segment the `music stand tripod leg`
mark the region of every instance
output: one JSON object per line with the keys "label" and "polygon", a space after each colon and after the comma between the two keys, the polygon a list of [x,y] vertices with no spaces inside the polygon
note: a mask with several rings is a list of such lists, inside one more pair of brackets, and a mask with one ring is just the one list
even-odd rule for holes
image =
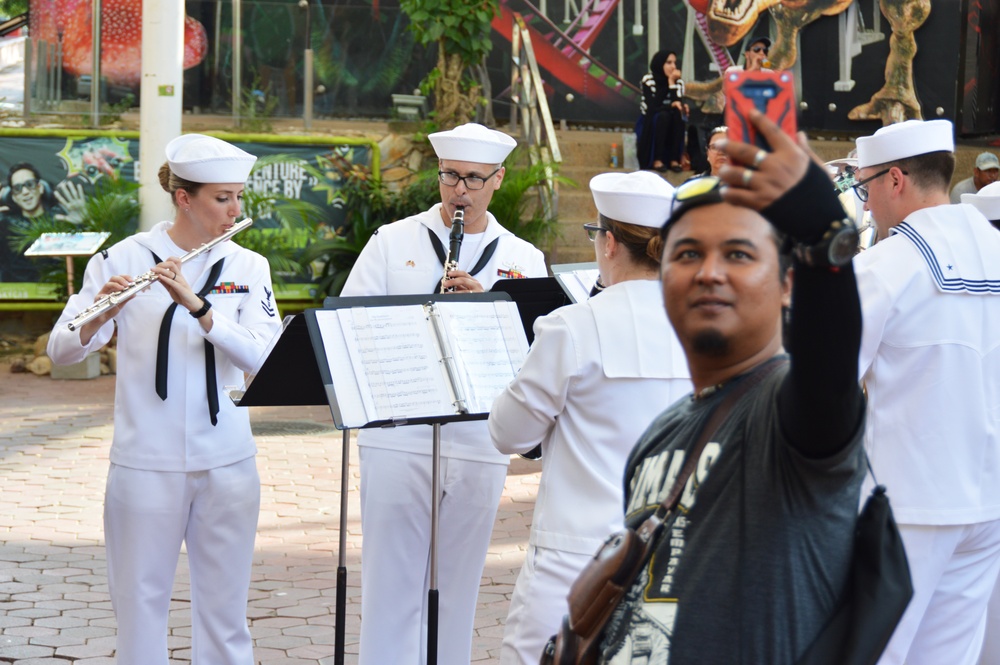
{"label": "music stand tripod leg", "polygon": [[428,610],[427,665],[436,665],[437,661],[438,641],[438,606],[439,596],[437,574],[437,546],[439,522],[440,486],[440,447],[441,423],[433,423],[432,471],[432,496],[431,519],[430,560],[430,576],[428,596]]}
{"label": "music stand tripod leg", "polygon": [[348,508],[349,464],[350,448],[350,429],[343,430],[342,447],[341,494],[338,564],[336,580],[336,601],[335,642],[334,665],[344,665],[345,651],[346,604],[347,579],[346,558],[346,543]]}

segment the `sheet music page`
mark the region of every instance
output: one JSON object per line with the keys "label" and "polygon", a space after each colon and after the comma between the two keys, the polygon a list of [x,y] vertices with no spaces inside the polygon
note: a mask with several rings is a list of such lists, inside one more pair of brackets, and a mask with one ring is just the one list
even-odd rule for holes
{"label": "sheet music page", "polygon": [[343,425],[350,428],[360,427],[369,421],[358,381],[353,369],[345,337],[336,310],[316,310],[316,316],[329,368],[329,372],[334,384],[338,408],[344,421]]}
{"label": "sheet music page", "polygon": [[459,375],[464,383],[464,392],[470,413],[488,413],[495,399],[513,379],[524,360],[528,347],[516,305],[510,301],[471,303],[438,302],[455,353]]}
{"label": "sheet music page", "polygon": [[437,353],[437,348],[421,305],[384,307],[359,307],[337,310],[355,376],[358,384],[368,421],[447,415],[454,413]]}
{"label": "sheet music page", "polygon": [[560,264],[551,266],[553,274],[559,282],[563,289],[574,303],[586,301],[590,297],[590,293],[599,277],[599,273],[596,262],[584,263]]}

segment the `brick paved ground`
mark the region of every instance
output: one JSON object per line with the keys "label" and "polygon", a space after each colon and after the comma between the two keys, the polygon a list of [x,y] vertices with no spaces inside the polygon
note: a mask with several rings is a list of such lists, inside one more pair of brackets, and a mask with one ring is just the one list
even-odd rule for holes
{"label": "brick paved ground", "polygon": [[[59,381],[27,374],[11,374],[0,364],[0,662],[21,665],[108,665],[112,663],[115,623],[108,598],[102,528],[102,499],[112,427],[113,377],[83,381]],[[248,612],[258,663],[269,665],[333,665],[336,573],[338,558],[342,434],[333,429],[328,409],[317,407],[287,408],[271,407],[252,409],[262,487],[262,502]],[[496,662],[513,581],[523,560],[540,465],[515,458],[510,469],[482,581],[472,659],[478,663]],[[357,451],[352,444],[346,558],[348,570],[347,663],[356,662],[360,614],[360,532]],[[171,663],[189,663],[190,610],[186,561],[182,555],[174,590],[170,627]]]}

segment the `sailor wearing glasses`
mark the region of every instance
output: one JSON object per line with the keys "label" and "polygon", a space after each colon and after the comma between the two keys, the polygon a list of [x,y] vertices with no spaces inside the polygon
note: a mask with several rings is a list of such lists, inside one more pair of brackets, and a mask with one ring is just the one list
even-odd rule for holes
{"label": "sailor wearing glasses", "polygon": [[[457,208],[464,211],[464,237],[456,270],[451,271],[441,286],[461,292],[482,292],[499,279],[547,276],[542,252],[503,228],[487,208],[504,175],[503,161],[517,144],[510,136],[475,123],[428,136],[438,157],[441,202],[426,211],[381,227],[365,246],[344,286],[342,296],[373,296],[434,293],[441,281],[451,226]],[[431,431],[428,427],[415,426],[359,432],[363,545],[360,665],[417,665],[425,652],[431,512]],[[440,598],[438,661],[444,665],[467,665],[470,661],[475,610],[482,572],[509,460],[492,446],[485,421],[446,424],[441,431],[441,485],[443,490],[437,541]]]}
{"label": "sailor wearing glasses", "polygon": [[884,239],[854,259],[864,321],[859,370],[868,391],[868,420],[865,443],[877,480],[887,488],[909,561],[915,593],[879,664],[975,663],[982,643],[987,602],[1000,572],[1000,251],[1000,236],[979,209],[967,203],[951,205],[948,190],[955,166],[953,125],[949,120],[909,121],[883,128],[857,140],[859,179],[855,189]]}
{"label": "sailor wearing glasses", "polygon": [[495,401],[488,421],[494,444],[501,452],[524,454],[541,443],[543,468],[525,562],[517,579],[506,624],[500,658],[501,665],[536,665],[550,636],[556,633],[568,609],[567,596],[571,584],[607,537],[622,528],[622,480],[627,456],[645,428],[665,407],[692,391],[685,355],[661,305],[659,274],[662,243],[658,229],[669,215],[674,189],[660,175],[642,171],[634,173],[604,173],[593,178],[589,186],[599,213],[597,223],[584,225],[593,242],[604,291],[597,297],[561,308],[534,323],[535,339],[518,376]]}

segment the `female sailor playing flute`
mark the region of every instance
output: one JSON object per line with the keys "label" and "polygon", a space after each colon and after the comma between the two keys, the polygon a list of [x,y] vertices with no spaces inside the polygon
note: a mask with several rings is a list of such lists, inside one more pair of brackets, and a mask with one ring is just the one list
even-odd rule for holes
{"label": "female sailor playing flute", "polygon": [[[247,409],[238,409],[222,392],[223,386],[243,383],[243,372],[252,371],[279,324],[266,258],[226,240],[182,262],[181,258],[225,235],[239,218],[245,182],[257,158],[221,140],[203,135],[185,135],[170,142],[158,178],[176,208],[175,218],[125,240],[90,259],[81,292],[71,297],[50,337],[47,354],[58,364],[78,362],[105,344],[118,330],[118,363],[113,435],[104,511],[109,587],[118,627],[117,654],[118,665],[167,665],[168,612],[174,575],[182,542],[186,544],[191,581],[192,657],[193,665],[253,665],[252,642],[245,618],[261,490]],[[151,268],[158,277],[149,288],[73,330],[66,325],[96,300],[123,289]]]}

